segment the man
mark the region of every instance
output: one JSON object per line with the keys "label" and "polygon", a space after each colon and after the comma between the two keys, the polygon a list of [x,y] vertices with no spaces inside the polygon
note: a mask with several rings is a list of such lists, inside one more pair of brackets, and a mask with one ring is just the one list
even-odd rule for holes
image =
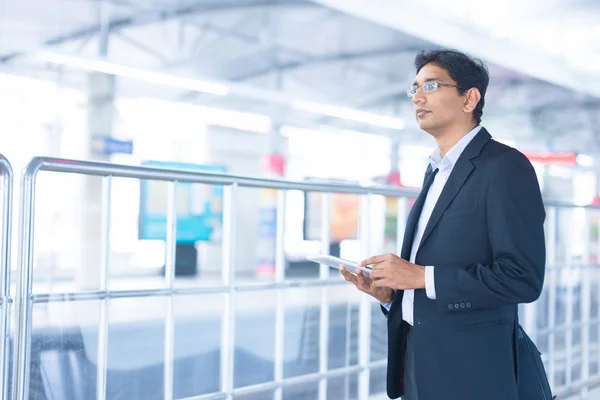
{"label": "man", "polygon": [[401,255],[379,255],[364,260],[361,265],[372,265],[371,278],[341,270],[344,277],[358,288],[379,300],[388,319],[388,356],[387,389],[389,397],[407,400],[517,400],[517,304],[535,301],[541,293],[545,271],[544,208],[536,175],[532,166],[523,154],[494,140],[480,124],[489,77],[485,65],[459,52],[444,50],[419,53],[415,59],[416,79],[408,94],[412,99],[419,127],[436,139],[438,147],[431,156],[421,191],[408,217]]}

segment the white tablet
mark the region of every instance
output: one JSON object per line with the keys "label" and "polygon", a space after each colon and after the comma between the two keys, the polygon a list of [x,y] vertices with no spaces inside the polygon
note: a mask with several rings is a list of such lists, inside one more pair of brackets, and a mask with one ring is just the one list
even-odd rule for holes
{"label": "white tablet", "polygon": [[317,263],[329,266],[340,270],[342,265],[346,270],[356,275],[358,270],[362,270],[365,276],[370,277],[371,268],[367,267],[362,267],[357,263],[329,255],[315,255],[313,256],[308,256],[307,260],[313,261]]}

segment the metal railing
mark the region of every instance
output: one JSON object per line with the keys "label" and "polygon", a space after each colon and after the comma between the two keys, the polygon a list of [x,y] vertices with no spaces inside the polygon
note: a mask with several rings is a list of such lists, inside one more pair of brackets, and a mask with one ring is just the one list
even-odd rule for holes
{"label": "metal railing", "polygon": [[[281,399],[283,387],[296,385],[305,382],[319,382],[319,399],[326,399],[328,378],[355,373],[359,375],[359,398],[366,399],[369,394],[369,373],[371,369],[385,367],[385,361],[370,362],[369,334],[370,306],[372,300],[364,293],[360,301],[359,323],[362,327],[359,332],[359,365],[330,370],[327,365],[328,325],[328,286],[344,284],[343,280],[329,279],[329,267],[320,267],[320,280],[297,282],[284,282],[284,248],[283,244],[285,196],[288,190],[295,190],[326,193],[322,211],[322,249],[329,251],[330,193],[345,193],[362,195],[361,215],[369,216],[371,196],[376,195],[399,198],[400,208],[405,207],[405,198],[415,196],[415,192],[392,188],[287,181],[172,169],[121,165],[50,158],[36,157],[28,164],[22,176],[21,199],[21,212],[19,224],[19,275],[16,300],[16,328],[13,385],[13,400],[28,399],[32,332],[33,304],[62,301],[101,300],[100,326],[98,332],[98,365],[96,399],[106,399],[107,340],[108,334],[108,300],[116,298],[165,296],[169,299],[165,331],[164,399],[171,400],[173,396],[173,347],[174,337],[173,296],[183,294],[224,293],[226,297],[221,333],[221,392],[192,397],[196,399],[230,398],[234,395],[274,390],[274,400]],[[33,294],[32,289],[33,280],[36,183],[39,171],[103,176],[102,252],[103,256],[100,290],[77,293],[47,294]],[[113,177],[121,177],[164,181],[169,182],[168,200],[165,281],[165,289],[110,291],[107,284],[109,274],[110,196]],[[222,286],[180,289],[174,287],[175,265],[176,199],[175,185],[180,182],[224,185],[222,248]],[[236,217],[233,203],[240,187],[279,189],[277,213],[277,234],[275,283],[237,285],[234,270]],[[271,290],[277,290],[274,374],[275,381],[235,389],[233,383],[235,336],[234,298],[237,292]],[[284,379],[282,362],[284,330],[281,290],[294,287],[321,287],[320,361],[318,373]],[[359,227],[365,254],[369,251],[368,218],[363,217]],[[398,234],[399,244],[403,233],[400,228]],[[405,221],[399,221],[398,226],[403,226]]]}
{"label": "metal railing", "polygon": [[2,215],[1,230],[2,240],[0,252],[0,363],[0,394],[4,400],[8,395],[9,370],[10,312],[12,300],[10,292],[10,281],[11,259],[12,218],[13,178],[13,171],[10,163],[4,156],[0,154],[0,174],[2,178],[1,189],[2,187]]}
{"label": "metal railing", "polygon": [[[188,398],[188,400],[215,399],[230,399],[234,396],[273,390],[273,400],[281,400],[283,388],[306,383],[318,383],[318,399],[327,398],[328,379],[356,374],[358,378],[358,399],[364,400],[369,397],[369,375],[372,370],[385,367],[385,360],[371,361],[370,339],[372,299],[363,294],[358,305],[358,364],[332,369],[328,366],[329,327],[330,321],[328,287],[346,284],[343,280],[331,279],[328,267],[321,266],[318,281],[285,281],[284,233],[286,195],[289,190],[323,192],[321,242],[323,252],[329,252],[331,193],[348,193],[361,195],[359,229],[362,255],[369,255],[374,250],[369,240],[371,203],[374,195],[398,198],[397,246],[401,246],[407,207],[407,198],[416,196],[415,192],[391,188],[287,181],[172,169],[120,165],[38,157],[29,163],[22,176],[19,228],[19,249],[16,312],[12,400],[28,399],[30,373],[33,308],[34,304],[92,300],[100,301],[100,323],[98,329],[98,364],[96,380],[96,399],[106,399],[108,351],[109,300],[121,298],[144,298],[161,296],[167,298],[164,358],[164,399],[173,399],[174,353],[174,296],[196,294],[224,294],[225,305],[221,323],[220,388],[218,392]],[[599,265],[591,259],[592,245],[600,258],[600,236],[593,241],[586,235],[581,270],[579,316],[575,315],[572,304],[575,296],[573,287],[566,287],[566,296],[560,296],[561,286],[558,274],[568,268],[573,271],[574,260],[559,258],[563,244],[557,238],[559,210],[584,209],[586,213],[600,213],[595,207],[582,207],[546,201],[547,213],[546,229],[548,270],[544,298],[548,306],[546,311],[537,303],[524,305],[521,310],[520,321],[536,343],[547,337],[547,348],[542,349],[550,381],[558,395],[574,394],[600,385],[600,332],[593,338],[590,329],[595,323],[600,331],[600,315],[590,315],[593,304],[600,304],[600,276],[588,273]],[[99,176],[103,178],[102,258],[99,290],[69,293],[32,293],[33,278],[36,184],[39,171]],[[168,181],[167,245],[164,289],[110,290],[108,284],[109,276],[111,193],[114,177]],[[175,288],[176,184],[180,182],[224,185],[221,284],[209,287]],[[278,189],[275,282],[245,285],[236,282],[234,269],[236,220],[234,203],[241,187]],[[276,290],[273,381],[242,387],[234,387],[235,312],[234,303],[237,293],[267,291]],[[293,288],[319,288],[319,347],[318,372],[289,378],[284,377],[282,360],[284,351],[284,322],[283,290]],[[1,277],[2,281],[0,331],[4,339],[0,344],[0,355],[4,361],[0,368],[2,394],[7,394],[10,285],[10,248],[12,204],[12,170],[7,160],[0,156],[3,182]],[[567,302],[563,323],[557,323],[557,305],[561,301]],[[564,330],[566,346],[564,353],[556,348],[557,338]],[[588,350],[598,347],[596,372],[589,366],[595,361]],[[574,329],[581,329],[580,345],[575,341]],[[545,326],[539,323],[540,312],[547,312]],[[580,375],[574,376],[572,370],[578,362],[581,366]],[[564,383],[557,382],[555,377],[564,371]],[[597,287],[597,302],[591,293]],[[557,364],[564,361],[564,369]]]}

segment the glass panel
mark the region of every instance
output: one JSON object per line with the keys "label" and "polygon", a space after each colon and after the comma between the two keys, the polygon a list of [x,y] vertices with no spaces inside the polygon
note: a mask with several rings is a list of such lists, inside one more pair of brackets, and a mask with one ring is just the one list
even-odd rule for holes
{"label": "glass panel", "polygon": [[83,301],[81,302],[68,302],[37,304],[33,306],[33,325],[31,349],[29,400],[35,400],[58,398],[66,400],[94,399],[96,391],[96,377],[98,330],[100,319],[100,301]]}
{"label": "glass panel", "polygon": [[536,314],[537,320],[537,327],[540,329],[546,328],[548,326],[549,310],[549,292],[546,286],[542,292],[539,298],[535,303]]}
{"label": "glass panel", "polygon": [[555,375],[554,373],[555,381],[555,387],[558,388],[564,386],[566,382],[566,361],[563,359],[559,360],[556,360],[555,367]]}
{"label": "glass panel", "polygon": [[[565,300],[567,297],[567,288],[558,286],[556,288],[556,294],[555,315],[555,326],[565,325],[566,320],[566,307]],[[559,276],[561,275],[559,272]]]}
{"label": "glass panel", "polygon": [[590,342],[591,344],[595,344],[596,346],[600,343],[599,338],[599,322],[594,322],[590,324]]}
{"label": "glass panel", "polygon": [[376,395],[386,393],[386,389],[387,383],[386,381],[387,377],[387,367],[381,367],[379,368],[371,369],[370,376],[370,386],[369,391],[370,395]]}
{"label": "glass panel", "polygon": [[293,289],[284,291],[285,314],[284,321],[284,349],[283,372],[284,378],[318,372],[319,368],[320,317],[321,313],[320,307],[321,289]]}
{"label": "glass panel", "polygon": [[36,188],[34,248],[34,276],[33,293],[54,293],[98,290],[100,281],[100,270],[102,255],[101,224],[102,178],[95,176],[85,176],[42,171],[39,175]]}
{"label": "glass panel", "polygon": [[344,376],[328,379],[327,395],[327,399],[345,399],[352,400],[358,398],[357,392],[358,388],[358,376],[356,373],[351,375]]}
{"label": "glass panel", "polygon": [[[166,232],[166,221],[168,197],[168,182],[117,177],[112,179],[112,191],[110,244],[109,285],[109,290],[149,289],[164,288],[165,282],[163,275],[166,251],[165,243],[161,236]],[[141,202],[141,192],[152,194],[144,197],[151,200]]]}
{"label": "glass panel", "polygon": [[387,320],[383,313],[379,302],[373,302],[371,309],[371,361],[375,361],[382,360],[387,358],[388,345],[387,324]]}
{"label": "glass panel", "polygon": [[590,353],[590,375],[593,376],[597,375],[600,372],[598,366],[599,368],[599,359],[600,355],[598,351],[594,351]]}
{"label": "glass panel", "polygon": [[358,364],[358,302],[360,297],[355,288],[350,285],[345,285],[341,287],[334,287],[330,288],[330,318],[328,368],[333,369]]}
{"label": "glass panel", "polygon": [[185,398],[220,391],[221,351],[221,329],[224,295],[185,295],[174,297],[175,322],[174,347],[174,399]]}
{"label": "glass panel", "polygon": [[298,385],[288,386],[283,388],[282,397],[283,400],[318,400],[319,388],[318,382],[308,382],[310,383],[296,384]]}
{"label": "glass panel", "polygon": [[[311,237],[307,236],[307,228],[309,227],[307,217],[316,218],[315,213],[318,211],[311,209],[307,211],[305,192],[301,191],[295,191],[289,190],[286,196],[286,210],[285,217],[286,223],[285,240],[286,268],[285,275],[286,279],[317,279],[319,276],[319,265],[313,262],[306,260],[306,256],[321,253],[320,234],[320,229],[317,237]],[[318,196],[322,195],[316,193],[311,195]],[[309,222],[312,230],[312,226],[313,222]]]}
{"label": "glass panel", "polygon": [[274,379],[273,359],[274,355],[275,331],[275,294],[272,290],[262,292],[240,292],[235,295],[235,335],[234,374],[234,388],[271,381]]}
{"label": "glass panel", "polygon": [[178,240],[176,256],[176,274],[175,287],[184,287],[212,285],[218,285],[222,283],[223,253],[222,245],[223,185],[188,184],[178,190]]}
{"label": "glass panel", "polygon": [[[590,315],[591,319],[600,317],[599,300],[600,291],[598,282],[592,281],[590,285]],[[596,269],[597,268],[593,268],[590,275],[595,275]]]}
{"label": "glass panel", "polygon": [[[236,251],[234,259],[235,265],[235,274],[237,283],[249,283],[256,282],[256,277],[260,277],[261,281],[274,281],[274,265],[266,262],[271,256],[274,261],[275,242],[274,237],[269,237],[270,230],[264,230],[262,238],[259,234],[261,219],[264,226],[268,226],[268,222],[265,218],[273,215],[266,211],[272,203],[274,194],[260,189],[240,187],[236,190],[236,197],[234,201],[235,215],[235,235]],[[263,207],[263,214],[258,212]]]}
{"label": "glass panel", "polygon": [[559,352],[560,351],[564,351],[566,348],[566,332],[564,328],[565,327],[560,327],[560,329],[556,330],[555,337],[555,351]]}
{"label": "glass panel", "polygon": [[109,304],[108,354],[107,373],[107,400],[128,399],[159,399],[163,398],[164,372],[165,326],[167,303],[167,299],[163,297],[151,297],[149,298],[127,298],[111,300]]}
{"label": "glass panel", "polygon": [[[573,315],[573,322],[579,322],[581,319],[581,300],[582,288],[579,282],[572,288],[572,304],[571,304]],[[572,274],[577,276],[577,280],[580,280],[581,274],[581,270],[575,270]]]}
{"label": "glass panel", "polygon": [[581,355],[579,354],[574,356],[573,357],[573,363],[571,371],[571,380],[572,382],[576,382],[581,379],[582,373]]}
{"label": "glass panel", "polygon": [[538,334],[535,340],[535,343],[539,350],[542,354],[546,354],[549,350],[549,335],[548,333],[544,333],[542,334]]}

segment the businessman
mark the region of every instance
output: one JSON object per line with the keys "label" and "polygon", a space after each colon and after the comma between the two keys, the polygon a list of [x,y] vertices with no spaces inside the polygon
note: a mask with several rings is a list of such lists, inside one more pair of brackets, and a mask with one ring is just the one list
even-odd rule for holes
{"label": "businessman", "polygon": [[372,267],[371,279],[342,270],[343,276],[360,290],[379,300],[388,323],[388,355],[387,390],[389,397],[405,400],[517,400],[517,304],[533,302],[541,295],[545,271],[544,208],[535,171],[525,156],[517,150],[493,140],[487,130],[480,125],[489,78],[485,65],[458,51],[437,50],[418,54],[415,61],[417,75],[413,84],[408,90],[420,128],[436,140],[437,148],[430,157],[422,189],[408,217],[400,256],[391,254],[374,256],[361,262]]}

